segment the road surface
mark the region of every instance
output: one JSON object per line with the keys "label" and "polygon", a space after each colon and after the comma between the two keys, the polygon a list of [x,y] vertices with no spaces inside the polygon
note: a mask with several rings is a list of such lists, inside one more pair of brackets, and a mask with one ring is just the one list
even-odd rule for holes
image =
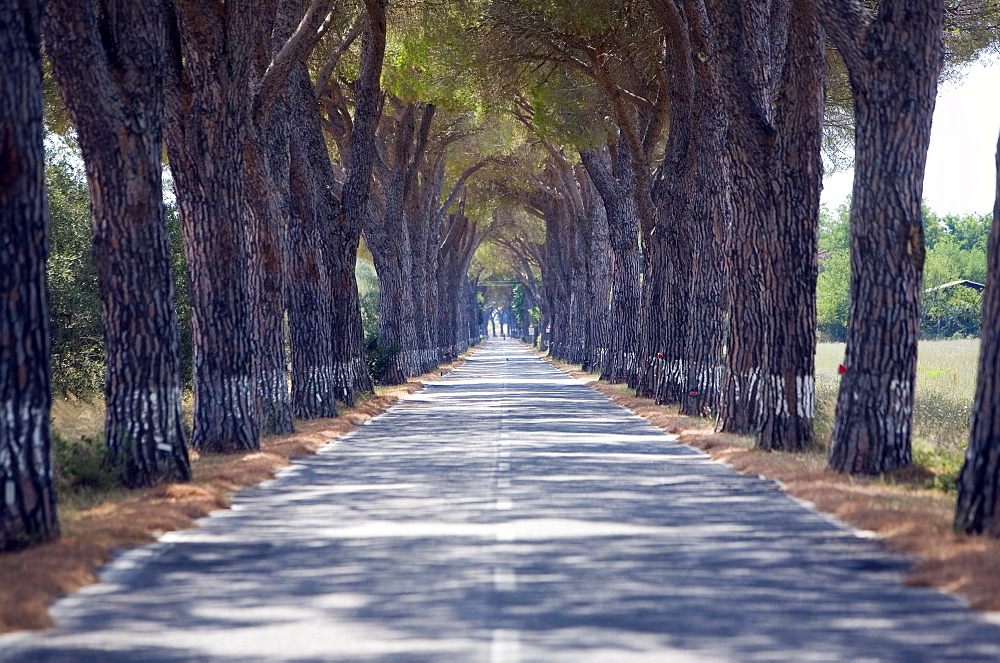
{"label": "road surface", "polygon": [[491,340],[458,369],[267,483],[239,494],[233,508],[200,521],[201,528],[167,535],[157,544],[126,553],[104,570],[102,582],[61,601],[54,608],[56,631],[0,638],[0,661],[189,661],[206,660],[538,662],[681,661],[954,661],[1000,660],[1000,627],[939,591],[900,586],[909,562],[781,492],[773,482],[742,476],[686,447],[510,341]]}

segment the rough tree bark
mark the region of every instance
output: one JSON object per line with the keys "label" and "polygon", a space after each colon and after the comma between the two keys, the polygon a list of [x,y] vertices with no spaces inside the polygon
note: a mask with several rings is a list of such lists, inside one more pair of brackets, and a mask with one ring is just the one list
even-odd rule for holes
{"label": "rough tree bark", "polygon": [[292,382],[292,407],[296,418],[309,419],[336,416],[336,401],[339,393],[334,352],[334,301],[329,270],[334,261],[330,254],[335,251],[332,228],[336,218],[336,202],[333,189],[335,184],[322,132],[317,106],[308,72],[303,63],[293,69],[286,87],[289,108],[296,118],[296,126],[290,141],[291,154],[290,167],[291,216],[289,233],[290,245],[295,258],[287,260],[288,278],[286,283]]}
{"label": "rough tree bark", "polygon": [[578,173],[562,154],[546,143],[550,156],[548,169],[552,180],[552,186],[546,194],[550,199],[546,221],[546,244],[553,243],[547,261],[553,268],[547,275],[556,279],[553,303],[553,356],[575,364],[583,364],[587,357],[588,272],[591,225],[587,218],[579,177],[586,172]]}
{"label": "rough tree bark", "polygon": [[384,384],[403,384],[407,378],[421,373],[420,349],[414,319],[414,302],[411,284],[413,266],[410,231],[407,215],[408,205],[417,175],[425,156],[435,109],[434,105],[419,103],[405,104],[395,101],[393,111],[383,119],[385,132],[392,135],[386,139],[386,162],[380,164],[381,190],[381,205],[366,216],[368,222],[362,227],[366,243],[372,253],[379,280],[380,345],[394,355],[382,380]]}
{"label": "rough tree bark", "polygon": [[468,313],[469,307],[466,302],[468,283],[467,274],[474,252],[486,235],[478,230],[475,223],[470,221],[464,213],[464,196],[455,212],[448,214],[440,244],[438,268],[438,291],[440,295],[442,323],[440,327],[438,345],[444,349],[444,360],[452,360],[469,345],[471,327]]}
{"label": "rough tree bark", "polygon": [[717,430],[747,434],[755,430],[759,422],[765,344],[771,319],[765,305],[764,290],[776,283],[776,277],[768,235],[775,222],[771,170],[775,132],[773,112],[777,83],[784,59],[788,0],[759,0],[743,3],[732,0],[706,0],[718,49],[711,55],[716,59],[722,95],[728,115],[728,139],[732,181],[733,224],[728,251],[732,295],[729,299],[729,330],[726,349],[726,366],[718,409]]}
{"label": "rough tree bark", "polygon": [[241,134],[244,159],[246,219],[244,229],[248,275],[248,301],[252,312],[250,329],[256,404],[259,428],[262,435],[284,434],[293,431],[292,409],[287,384],[285,346],[285,270],[284,262],[288,247],[289,185],[288,180],[289,138],[288,115],[283,99],[270,99],[264,104],[256,104],[253,93],[259,90],[271,63],[295,28],[302,3],[272,1],[258,3],[252,34],[257,43],[253,50],[254,60],[249,70],[251,77],[247,82],[247,101],[253,109]]}
{"label": "rough tree bark", "polygon": [[656,398],[658,403],[679,403],[685,387],[687,346],[689,335],[689,295],[692,285],[694,227],[691,217],[691,199],[698,193],[694,191],[693,104],[692,56],[688,23],[683,6],[669,0],[650,0],[665,34],[665,59],[672,73],[665,78],[665,91],[670,97],[670,124],[662,162],[658,168],[652,196],[657,205],[656,228],[644,236],[646,253],[645,277],[643,283],[643,301],[646,314],[646,342],[642,381],[636,386],[639,394]]}
{"label": "rough tree bark", "polygon": [[640,306],[641,300],[639,242],[639,221],[632,183],[632,170],[627,146],[619,142],[615,154],[608,150],[581,152],[581,158],[604,203],[609,231],[611,256],[611,296],[608,351],[601,378],[612,383],[625,383],[637,373],[640,347]]}
{"label": "rough tree bark", "polygon": [[988,251],[988,269],[982,316],[983,320],[977,384],[969,443],[963,468],[958,481],[958,497],[954,526],[957,531],[967,533],[981,533],[1000,539],[1000,382],[1000,273],[1000,140],[998,140],[996,159],[997,177],[996,195]]}
{"label": "rough tree bark", "polygon": [[841,380],[831,445],[830,466],[838,471],[859,474],[877,474],[906,466],[911,462],[911,434],[924,253],[921,207],[922,186],[931,124],[942,57],[943,3],[938,0],[882,0],[875,17],[857,0],[813,0],[821,22],[847,63],[855,108],[855,178],[850,220],[851,262],[851,294],[844,375]]}
{"label": "rough tree bark", "polygon": [[[586,355],[583,370],[604,372],[611,354],[612,334],[612,311],[611,307],[613,283],[611,230],[604,202],[585,166],[581,164],[577,169],[577,177],[584,195],[584,210],[589,226],[587,234],[583,239],[587,243],[587,304],[586,320],[587,324]],[[528,322],[526,300],[525,313],[526,327]],[[638,260],[635,267],[638,276]],[[636,248],[638,239],[636,234]]]}
{"label": "rough tree bark", "polygon": [[227,1],[217,14],[200,3],[177,0],[168,27],[167,119],[165,133],[176,190],[191,284],[192,327],[194,351],[194,420],[192,447],[221,452],[259,448],[248,312],[248,273],[243,224],[244,206],[244,170],[241,134],[250,114],[243,91],[249,79],[253,41],[252,34],[254,3],[244,0]]}
{"label": "rough tree bark", "polygon": [[[251,342],[257,414],[261,433],[269,435],[293,431],[293,410],[288,387],[285,329],[286,261],[295,259],[288,256],[289,208],[289,117],[285,100],[280,94],[290,73],[305,59],[322,34],[336,0],[312,0],[304,14],[302,0],[266,0],[256,3],[251,37],[254,41],[252,66],[247,84],[234,92],[243,94],[245,104],[250,108],[249,119],[241,134],[246,183],[245,187],[246,219],[244,238],[248,263]],[[325,385],[312,383],[321,390]]]}
{"label": "rough tree bark", "polygon": [[161,159],[162,152],[165,21],[162,3],[140,6],[121,2],[102,3],[53,0],[46,4],[45,23],[47,52],[75,126],[86,166],[91,206],[94,257],[100,284],[105,340],[105,436],[107,449],[123,463],[123,484],[133,487],[190,478],[181,400],[181,372],[168,231],[162,202]]}
{"label": "rough tree bark", "polygon": [[771,164],[774,192],[775,217],[768,239],[776,268],[775,281],[766,285],[764,300],[771,319],[765,345],[761,416],[758,428],[757,445],[766,450],[799,451],[812,446],[814,438],[814,388],[816,329],[816,293],[819,216],[822,179],[823,83],[825,40],[808,0],[793,0],[790,19],[784,70],[776,101],[775,125],[777,132]]}
{"label": "rough tree bark", "polygon": [[41,2],[29,0],[1,0],[0,5],[0,129],[0,319],[0,455],[0,550],[11,550],[38,543],[58,535],[50,441],[49,412],[51,403],[46,272],[48,215],[45,201],[41,57],[40,52]]}
{"label": "rough tree bark", "polygon": [[[467,271],[474,252],[485,237],[465,215],[466,193],[465,185],[468,179],[487,164],[488,160],[482,160],[465,169],[453,186],[449,196],[435,209],[429,238],[428,253],[433,253],[433,258],[427,267],[429,279],[433,279],[435,304],[431,315],[434,319],[431,329],[433,343],[437,350],[437,361],[450,361],[468,346],[467,341],[457,338],[458,319],[455,315],[462,309],[459,297],[459,285]],[[457,199],[458,203],[455,213],[448,212]]]}
{"label": "rough tree bark", "polygon": [[347,176],[342,189],[334,235],[334,261],[329,266],[334,296],[334,352],[338,378],[338,387],[347,403],[353,403],[355,391],[370,392],[374,388],[367,368],[359,296],[355,274],[356,255],[370,200],[372,172],[377,155],[376,134],[384,99],[380,86],[386,43],[386,0],[365,0],[366,16],[362,24],[362,37],[358,79],[354,85],[355,113],[351,122],[345,114],[345,124],[349,125],[345,147],[340,153],[349,155],[345,165]]}
{"label": "rough tree bark", "polygon": [[725,145],[727,122],[716,69],[710,58],[704,59],[698,55],[712,53],[715,49],[703,1],[688,0],[684,3],[688,39],[681,40],[690,66],[686,78],[687,85],[693,85],[685,93],[691,108],[691,145],[694,164],[689,206],[693,249],[690,287],[688,293],[688,334],[684,352],[685,384],[681,394],[679,413],[701,417],[717,409],[723,365],[723,352],[727,305],[727,271],[724,249],[732,218],[729,184],[729,160]]}

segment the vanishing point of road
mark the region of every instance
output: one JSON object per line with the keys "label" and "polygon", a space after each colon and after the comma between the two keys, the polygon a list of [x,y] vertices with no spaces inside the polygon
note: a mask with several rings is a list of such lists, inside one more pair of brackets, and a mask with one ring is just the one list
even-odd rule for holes
{"label": "vanishing point of road", "polygon": [[52,611],[59,627],[48,633],[0,637],[0,661],[444,661],[489,663],[651,661],[1000,661],[1000,620],[966,610],[961,600],[935,590],[901,586],[910,560],[884,551],[882,545],[787,496],[771,481],[738,475],[652,426],[537,358],[515,341],[492,340],[456,370],[263,485],[238,494],[233,507],[200,521],[200,528],[166,535],[156,544],[123,554],[102,572],[102,582],[60,601]]}

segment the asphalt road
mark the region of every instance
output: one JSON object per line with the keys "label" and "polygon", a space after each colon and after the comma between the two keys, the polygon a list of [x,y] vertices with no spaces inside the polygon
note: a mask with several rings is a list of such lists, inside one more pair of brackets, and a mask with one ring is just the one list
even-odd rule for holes
{"label": "asphalt road", "polygon": [[463,366],[271,481],[238,495],[233,508],[200,521],[201,528],[167,535],[158,544],[126,553],[104,569],[103,582],[60,601],[53,611],[59,627],[49,633],[0,637],[0,661],[178,661],[215,660],[536,662],[683,661],[999,661],[999,621],[968,611],[960,600],[937,591],[900,586],[909,561],[783,494],[773,482],[734,474],[531,355],[516,342],[492,340]]}

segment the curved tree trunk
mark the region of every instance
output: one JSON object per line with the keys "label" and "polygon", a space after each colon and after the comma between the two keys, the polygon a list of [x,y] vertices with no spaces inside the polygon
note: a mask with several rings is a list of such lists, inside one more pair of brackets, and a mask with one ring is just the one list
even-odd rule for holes
{"label": "curved tree trunk", "polygon": [[627,157],[627,148],[621,141],[618,146],[618,159],[613,161],[606,152],[581,152],[581,158],[603,201],[606,212],[611,256],[611,293],[608,356],[602,368],[601,379],[614,383],[626,383],[637,374],[640,340],[641,301],[639,243],[639,221],[631,179],[631,169]]}
{"label": "curved tree trunk", "polygon": [[656,272],[660,281],[660,319],[650,318],[650,324],[662,327],[656,334],[661,338],[656,352],[657,382],[654,394],[657,403],[679,403],[686,383],[686,360],[690,321],[689,298],[693,265],[693,230],[690,218],[690,204],[691,190],[689,169],[681,166],[680,170],[689,170],[675,179],[675,185],[665,198],[661,207],[656,231],[657,239],[650,245],[660,247],[662,260]]}
{"label": "curved tree trunk", "polygon": [[[163,207],[161,173],[165,23],[162,8],[126,5],[100,10],[95,3],[55,0],[46,7],[47,46],[54,71],[75,124],[86,165],[91,205],[94,256],[100,283],[105,340],[106,447],[123,462],[123,483],[132,487],[190,478],[181,400],[181,372],[168,231]],[[107,51],[107,36],[113,37],[114,51]],[[80,67],[81,57],[91,65]]]}
{"label": "curved tree trunk", "polygon": [[347,333],[337,325],[344,311],[335,305],[335,291],[342,286],[333,273],[341,268],[337,253],[338,236],[335,232],[338,211],[333,191],[335,183],[321,127],[319,109],[305,63],[299,63],[293,68],[286,86],[289,106],[297,120],[291,139],[292,226],[291,233],[293,250],[289,259],[288,307],[292,372],[292,404],[297,417],[307,419],[336,416],[336,399],[341,398],[348,403],[351,391],[337,379],[338,335]]}
{"label": "curved tree trunk", "polygon": [[4,267],[0,271],[0,401],[4,410],[0,420],[0,550],[11,550],[38,543],[58,535],[50,439],[50,345],[46,277],[48,215],[45,201],[41,57],[39,41],[41,14],[41,2],[0,0],[0,127],[0,262]]}
{"label": "curved tree trunk", "polygon": [[938,0],[883,0],[876,19],[857,1],[814,0],[823,23],[846,61],[850,76],[856,117],[855,173],[850,222],[851,254],[851,299],[844,374],[841,380],[831,445],[830,466],[840,471],[858,474],[878,474],[908,465],[911,461],[911,435],[924,254],[921,203],[923,177],[942,54],[942,3]]}
{"label": "curved tree trunk", "polygon": [[404,195],[402,181],[405,175],[400,171],[395,171],[390,177],[385,213],[377,230],[365,231],[366,244],[371,251],[378,278],[379,292],[379,343],[381,351],[387,354],[388,362],[380,380],[383,384],[404,384],[414,373],[412,357],[413,303],[410,282],[409,239],[402,210]]}
{"label": "curved tree trunk", "polygon": [[689,313],[688,336],[685,348],[685,384],[681,394],[679,414],[702,416],[717,410],[723,367],[723,347],[725,340],[728,270],[724,250],[732,216],[729,186],[729,161],[725,146],[727,120],[719,86],[718,74],[711,62],[704,62],[695,54],[715,51],[701,2],[687,2],[691,53],[688,59],[692,64],[691,79],[698,92],[690,95],[692,110],[692,146],[695,163],[690,208],[691,232],[694,246],[688,304]]}
{"label": "curved tree trunk", "polygon": [[1000,280],[1000,181],[1000,140],[998,140],[996,160],[997,184],[992,226],[989,239],[987,280],[982,313],[982,333],[977,385],[969,442],[964,465],[959,478],[957,507],[954,525],[957,531],[968,533],[983,533],[1000,539],[1000,382]]}
{"label": "curved tree trunk", "polygon": [[666,317],[666,282],[667,264],[669,259],[665,234],[657,231],[643,238],[644,261],[642,266],[643,276],[641,294],[642,299],[640,327],[641,349],[639,360],[639,371],[629,383],[639,396],[655,398],[663,384],[663,349],[666,343],[664,321]]}
{"label": "curved tree trunk", "polygon": [[338,218],[338,231],[334,236],[334,251],[340,250],[339,259],[330,271],[334,287],[334,348],[339,388],[346,402],[353,403],[355,391],[370,392],[374,389],[365,358],[365,345],[355,267],[357,251],[370,200],[372,172],[377,155],[376,132],[382,111],[383,99],[380,84],[386,44],[386,0],[367,0],[366,5],[366,20],[363,29],[358,81],[354,84],[355,110],[351,132],[347,177],[342,190]]}

